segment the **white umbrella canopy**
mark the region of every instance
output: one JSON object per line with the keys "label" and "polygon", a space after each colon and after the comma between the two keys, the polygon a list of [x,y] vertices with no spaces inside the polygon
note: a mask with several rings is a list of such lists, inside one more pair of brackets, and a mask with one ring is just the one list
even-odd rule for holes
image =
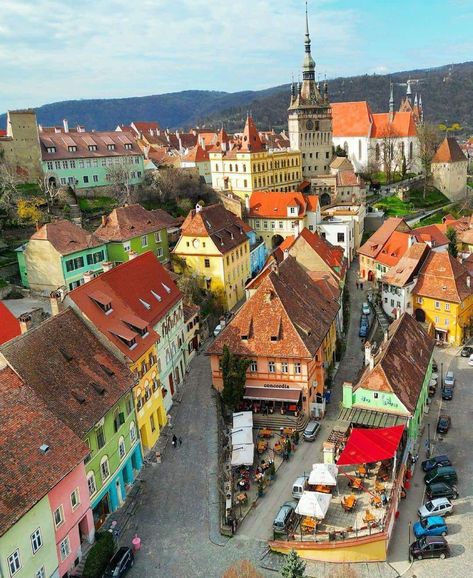
{"label": "white umbrella canopy", "polygon": [[234,429],[242,427],[253,427],[253,416],[252,412],[238,412],[233,414],[233,427]]}
{"label": "white umbrella canopy", "polygon": [[232,441],[232,445],[251,444],[253,443],[253,427],[245,427],[243,428],[232,429],[231,433]]}
{"label": "white umbrella canopy", "polygon": [[253,465],[254,459],[254,444],[241,444],[243,445],[233,446],[232,453],[231,466],[240,466],[242,465],[249,466]]}
{"label": "white umbrella canopy", "polygon": [[295,511],[299,515],[322,519],[326,516],[327,511],[329,507],[332,496],[329,494],[317,492],[304,491],[300,500],[299,501]]}
{"label": "white umbrella canopy", "polygon": [[330,464],[320,463],[318,464],[313,464],[312,471],[310,472],[308,484],[312,485],[321,485],[336,486],[337,482],[338,468],[335,464]]}

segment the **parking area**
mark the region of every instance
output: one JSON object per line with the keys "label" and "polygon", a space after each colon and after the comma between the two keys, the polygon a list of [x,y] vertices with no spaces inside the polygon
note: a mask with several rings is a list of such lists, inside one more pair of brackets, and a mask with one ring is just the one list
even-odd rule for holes
{"label": "parking area", "polygon": [[[469,575],[473,560],[473,509],[472,505],[473,487],[473,462],[472,458],[473,434],[472,426],[473,416],[473,367],[468,365],[468,358],[460,357],[458,348],[438,349],[435,354],[440,369],[443,362],[443,371],[453,370],[456,380],[453,399],[449,401],[442,400],[440,389],[436,394],[425,422],[426,426],[420,446],[418,463],[407,498],[401,503],[400,512],[389,551],[389,561],[398,572],[409,578],[442,578],[446,575],[452,577]],[[428,434],[427,423],[429,423],[433,449],[432,455],[447,454],[458,474],[457,486],[460,496],[454,502],[454,513],[446,518],[448,529],[447,539],[451,550],[451,557],[445,560],[428,560],[416,561],[411,564],[408,559],[408,544],[414,540],[413,533],[409,531],[409,521],[412,525],[418,520],[417,510],[424,500],[424,473],[419,465],[425,458],[425,445]],[[449,432],[444,435],[437,434],[436,427],[439,415],[445,413],[451,417],[452,423]]]}

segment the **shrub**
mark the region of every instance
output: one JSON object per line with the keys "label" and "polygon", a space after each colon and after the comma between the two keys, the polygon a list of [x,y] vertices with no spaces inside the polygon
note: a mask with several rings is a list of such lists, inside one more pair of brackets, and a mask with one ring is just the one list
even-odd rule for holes
{"label": "shrub", "polygon": [[112,557],[115,549],[113,537],[110,532],[105,532],[103,533],[97,534],[97,541],[91,549],[87,557],[83,573],[83,578],[101,578],[107,565]]}

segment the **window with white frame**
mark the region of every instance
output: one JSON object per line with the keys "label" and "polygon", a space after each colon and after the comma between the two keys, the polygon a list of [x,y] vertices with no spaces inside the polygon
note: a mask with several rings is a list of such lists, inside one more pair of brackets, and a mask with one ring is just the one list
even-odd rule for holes
{"label": "window with white frame", "polygon": [[299,362],[295,362],[297,363],[294,363],[294,373],[297,374],[301,374],[301,364]]}
{"label": "window with white frame", "polygon": [[155,232],[154,237],[155,237],[155,241],[156,243],[160,243],[161,241],[161,231],[157,231],[159,232]]}
{"label": "window with white frame", "polygon": [[440,309],[440,303],[439,301],[435,301],[435,309]]}
{"label": "window with white frame", "polygon": [[107,456],[104,456],[101,461],[100,466],[101,475],[102,479],[103,482],[107,480],[110,476],[110,470],[108,458]]}
{"label": "window with white frame", "polygon": [[134,442],[136,439],[136,426],[133,420],[130,424],[130,438],[131,442]]}
{"label": "window with white frame", "polygon": [[446,311],[450,311],[450,305],[449,303],[445,303],[445,309]]}
{"label": "window with white frame", "polygon": [[67,536],[61,541],[60,545],[60,549],[61,561],[63,561],[68,557],[71,552],[69,536]]}
{"label": "window with white frame", "polygon": [[40,528],[37,528],[31,535],[31,536],[32,551],[34,555],[41,547],[43,543],[42,540],[41,532]]}
{"label": "window with white frame", "polygon": [[123,245],[124,251],[129,252],[130,252],[131,248],[131,246],[130,241],[126,241],[128,242],[124,242]]}
{"label": "window with white frame", "polygon": [[78,487],[73,490],[70,496],[71,505],[73,512],[80,504],[80,496],[79,489]]}
{"label": "window with white frame", "polygon": [[257,372],[257,362],[256,360],[252,360],[250,363],[250,364],[249,368],[251,372]]}
{"label": "window with white frame", "polygon": [[8,558],[8,564],[11,577],[12,576],[21,568],[21,561],[20,556],[19,549],[16,549]]}
{"label": "window with white frame", "polygon": [[449,319],[445,319],[444,323],[446,327],[447,326],[449,325]]}
{"label": "window with white frame", "polygon": [[94,472],[89,472],[87,475],[87,480],[88,486],[89,496],[92,496],[97,490]]}
{"label": "window with white frame", "polygon": [[417,302],[418,304],[422,304],[423,302],[423,298],[421,297],[417,297]]}
{"label": "window with white frame", "polygon": [[284,373],[288,373],[288,363],[286,362],[282,362],[281,365],[281,372]]}
{"label": "window with white frame", "polygon": [[60,527],[64,522],[64,516],[63,507],[61,504],[54,512],[53,516],[56,528]]}
{"label": "window with white frame", "polygon": [[145,235],[141,237],[141,244],[143,248],[148,246],[148,239],[147,235]]}
{"label": "window with white frame", "polygon": [[163,251],[162,247],[158,247],[156,251],[156,254],[158,258],[164,257],[163,256]]}
{"label": "window with white frame", "polygon": [[119,455],[121,461],[125,456],[126,454],[126,449],[125,442],[123,437],[120,437],[118,446],[119,448]]}
{"label": "window with white frame", "polygon": [[268,369],[270,373],[275,373],[276,369],[275,362],[273,361],[269,361],[268,364]]}
{"label": "window with white frame", "polygon": [[35,578],[46,578],[46,575],[45,570],[43,565],[35,574]]}

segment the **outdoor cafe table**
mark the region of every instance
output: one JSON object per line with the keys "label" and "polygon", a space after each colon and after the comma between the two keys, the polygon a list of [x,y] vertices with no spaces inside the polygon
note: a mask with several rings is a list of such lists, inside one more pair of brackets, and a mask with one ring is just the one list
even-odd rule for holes
{"label": "outdoor cafe table", "polygon": [[331,493],[331,489],[329,486],[325,485],[315,485],[315,492],[327,493],[327,494]]}

